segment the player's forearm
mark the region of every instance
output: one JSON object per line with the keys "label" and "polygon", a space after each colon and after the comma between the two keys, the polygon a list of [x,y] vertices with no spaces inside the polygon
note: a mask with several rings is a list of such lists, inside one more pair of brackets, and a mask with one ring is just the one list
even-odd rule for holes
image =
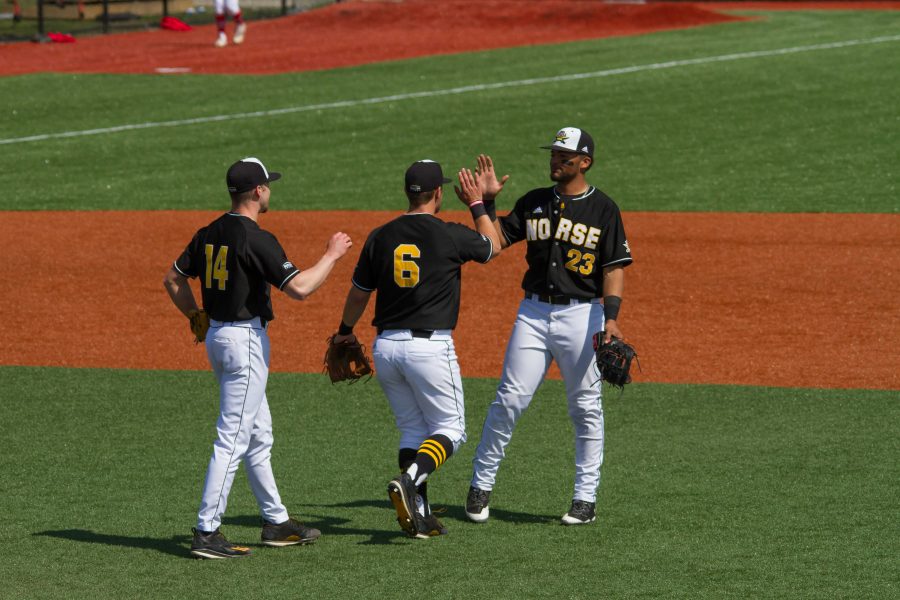
{"label": "player's forearm", "polygon": [[499,255],[503,249],[502,240],[502,236],[488,215],[482,215],[475,219],[475,225],[476,231],[489,239],[492,244],[492,257]]}
{"label": "player's forearm", "polygon": [[326,280],[339,258],[326,253],[314,266],[303,271],[288,282],[284,289],[288,296],[296,300],[304,300],[319,288]]}
{"label": "player's forearm", "polygon": [[187,279],[172,269],[164,277],[164,285],[174,305],[186,316],[192,311],[198,310],[198,306],[195,299]]}
{"label": "player's forearm", "polygon": [[616,296],[621,298],[624,292],[624,269],[620,266],[615,267],[608,267],[603,270],[603,296]]}
{"label": "player's forearm", "polygon": [[510,246],[510,244],[504,234],[501,226],[499,220],[492,220],[492,224],[497,234],[498,238],[500,242],[500,247],[504,249]]}
{"label": "player's forearm", "polygon": [[622,295],[624,291],[624,269],[619,266],[604,269],[603,274],[603,282],[604,314],[606,323],[605,327],[607,334],[604,341],[608,341],[611,336],[621,337],[622,335],[617,322],[622,299]]}
{"label": "player's forearm", "polygon": [[348,293],[342,317],[343,323],[351,327],[356,325],[364,312],[369,300],[371,293],[362,290],[352,285]]}

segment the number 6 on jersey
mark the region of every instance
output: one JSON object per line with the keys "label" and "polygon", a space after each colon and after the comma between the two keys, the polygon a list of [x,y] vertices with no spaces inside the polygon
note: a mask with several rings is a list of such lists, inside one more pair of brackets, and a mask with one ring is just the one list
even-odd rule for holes
{"label": "number 6 on jersey", "polygon": [[399,287],[406,288],[415,287],[419,282],[419,266],[410,259],[420,258],[421,254],[419,247],[413,244],[401,244],[396,247],[394,251],[394,280]]}

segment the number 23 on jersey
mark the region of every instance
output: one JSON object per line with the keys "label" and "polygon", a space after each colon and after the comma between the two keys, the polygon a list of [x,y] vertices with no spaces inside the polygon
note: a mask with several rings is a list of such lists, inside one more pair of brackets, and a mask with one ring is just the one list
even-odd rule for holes
{"label": "number 23 on jersey", "polygon": [[227,269],[227,264],[228,246],[221,246],[216,253],[214,244],[205,244],[206,265],[205,272],[205,287],[210,290],[213,286],[213,280],[217,281],[217,286],[218,290],[222,291],[226,290],[226,283],[229,277]]}

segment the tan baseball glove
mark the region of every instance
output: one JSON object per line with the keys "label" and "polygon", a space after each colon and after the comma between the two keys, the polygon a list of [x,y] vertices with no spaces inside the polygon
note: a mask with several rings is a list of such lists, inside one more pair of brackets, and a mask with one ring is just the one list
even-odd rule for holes
{"label": "tan baseball glove", "polygon": [[208,330],[210,326],[210,322],[208,314],[205,310],[191,310],[188,315],[191,330],[195,337],[195,343],[201,343],[205,341]]}

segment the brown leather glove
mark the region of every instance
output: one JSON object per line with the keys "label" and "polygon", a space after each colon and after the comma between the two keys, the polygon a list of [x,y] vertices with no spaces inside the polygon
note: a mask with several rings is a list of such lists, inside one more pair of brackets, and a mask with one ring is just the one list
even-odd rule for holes
{"label": "brown leather glove", "polygon": [[195,337],[195,343],[201,343],[205,341],[208,330],[210,326],[210,322],[208,314],[205,310],[192,310],[188,315],[191,330]]}
{"label": "brown leather glove", "polygon": [[370,359],[366,356],[365,349],[355,338],[341,342],[334,342],[335,334],[327,339],[327,347],[324,359],[324,372],[328,374],[332,383],[346,380],[352,383],[367,375],[371,378],[373,371]]}

